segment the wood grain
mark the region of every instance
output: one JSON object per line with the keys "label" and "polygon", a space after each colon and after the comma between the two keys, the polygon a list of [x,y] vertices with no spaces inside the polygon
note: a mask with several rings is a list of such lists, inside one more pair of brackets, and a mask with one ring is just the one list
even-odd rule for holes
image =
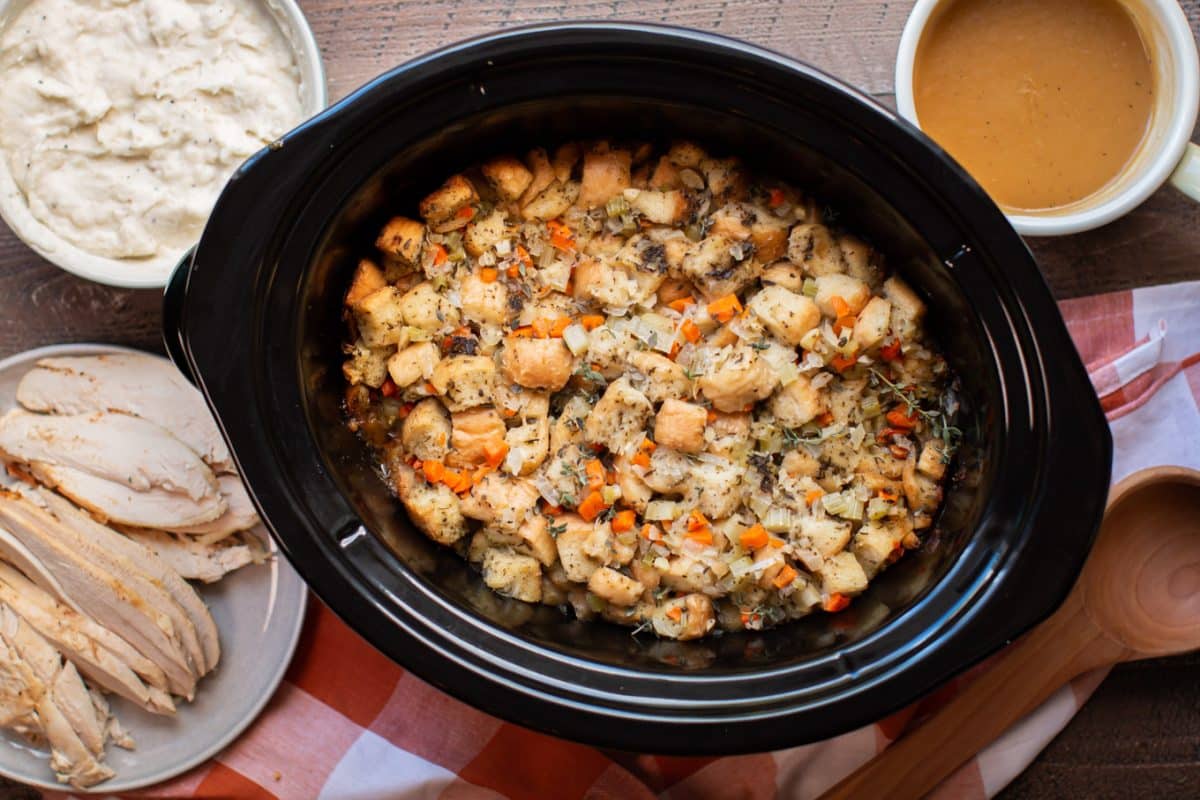
{"label": "wood grain", "polygon": [[[912,4],[907,0],[507,0],[301,0],[325,58],[332,98],[337,99],[382,71],[429,50],[494,29],[561,19],[623,19],[684,25],[744,39],[810,62],[891,104],[893,63],[900,32]],[[1200,682],[1194,679],[1195,661],[1171,660],[1120,668],[1066,732],[1009,792],[1008,797],[1066,797],[1193,796],[1200,781]],[[160,350],[157,292],[112,289],[72,278],[37,257],[0,224],[0,357],[39,345],[73,341],[106,341]],[[1060,298],[1200,277],[1200,208],[1165,188],[1128,217],[1098,232],[1031,243],[1053,292]],[[1194,31],[1200,29],[1200,0],[1182,0]]]}

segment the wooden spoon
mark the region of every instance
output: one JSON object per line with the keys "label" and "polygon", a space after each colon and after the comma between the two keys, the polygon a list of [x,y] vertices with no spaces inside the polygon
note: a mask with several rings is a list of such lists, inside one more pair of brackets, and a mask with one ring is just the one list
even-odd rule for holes
{"label": "wooden spoon", "polygon": [[1125,661],[1176,654],[1200,648],[1200,472],[1180,467],[1158,467],[1134,473],[1112,489],[1099,535],[1076,586],[1058,611],[1006,651],[1004,657],[924,723],[826,793],[824,798],[915,798],[923,796],[1072,678],[1095,668]]}

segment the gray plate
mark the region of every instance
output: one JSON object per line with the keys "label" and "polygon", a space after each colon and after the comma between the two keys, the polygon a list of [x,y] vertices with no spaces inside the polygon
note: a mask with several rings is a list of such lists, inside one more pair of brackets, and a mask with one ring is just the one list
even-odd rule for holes
{"label": "gray plate", "polygon": [[[91,792],[103,794],[132,790],[167,780],[207,760],[229,744],[257,717],[282,679],[296,647],[303,622],[307,593],[304,583],[285,560],[277,557],[267,564],[244,567],[215,584],[197,586],[219,627],[222,653],[218,668],[199,682],[194,703],[180,702],[176,716],[171,718],[151,714],[122,699],[109,696],[113,710],[138,745],[130,752],[109,744],[105,761],[117,773],[113,779],[93,787]],[[61,789],[48,765],[48,751],[31,747],[18,735],[0,731],[0,775],[44,789]],[[80,344],[44,347],[0,360],[0,414],[15,406],[16,384],[38,359],[53,356],[84,355],[122,351],[117,346]]]}

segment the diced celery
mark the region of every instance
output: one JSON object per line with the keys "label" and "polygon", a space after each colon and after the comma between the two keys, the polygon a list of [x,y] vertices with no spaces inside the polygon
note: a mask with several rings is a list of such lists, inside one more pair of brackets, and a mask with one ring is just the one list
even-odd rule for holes
{"label": "diced celery", "polygon": [[680,504],[674,501],[660,500],[654,500],[648,503],[644,517],[648,521],[662,521],[673,520],[679,517],[681,513]]}
{"label": "diced celery", "polygon": [[769,531],[775,533],[781,533],[789,531],[791,527],[791,512],[786,508],[778,506],[773,506],[768,511],[762,522],[764,528]]}
{"label": "diced celery", "polygon": [[811,278],[805,278],[802,285],[802,291],[804,295],[812,298],[816,297],[818,290],[817,282]]}

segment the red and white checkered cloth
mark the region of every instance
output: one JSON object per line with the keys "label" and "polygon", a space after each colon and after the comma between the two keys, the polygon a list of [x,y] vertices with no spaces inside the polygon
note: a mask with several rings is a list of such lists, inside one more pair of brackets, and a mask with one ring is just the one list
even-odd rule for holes
{"label": "red and white checkered cloth", "polygon": [[[458,702],[398,667],[361,640],[319,602],[313,603],[297,655],[282,686],[257,722],[218,758],[168,783],[130,796],[152,798],[335,798],[339,800],[390,798],[556,798],[684,799],[689,798],[804,798],[818,795],[900,737],[915,722],[953,696],[969,675],[879,722],[831,740],[779,752],[721,758],[685,758],[607,753],[513,726]],[[1200,467],[1200,290],[1200,282],[1134,290],[1064,302],[1061,307],[1112,424],[1116,448],[1114,481],[1146,465],[1173,464]],[[994,795],[1016,776],[1066,724],[1105,677],[1105,669],[1082,677],[1062,689],[934,792],[936,797],[980,799]]]}

